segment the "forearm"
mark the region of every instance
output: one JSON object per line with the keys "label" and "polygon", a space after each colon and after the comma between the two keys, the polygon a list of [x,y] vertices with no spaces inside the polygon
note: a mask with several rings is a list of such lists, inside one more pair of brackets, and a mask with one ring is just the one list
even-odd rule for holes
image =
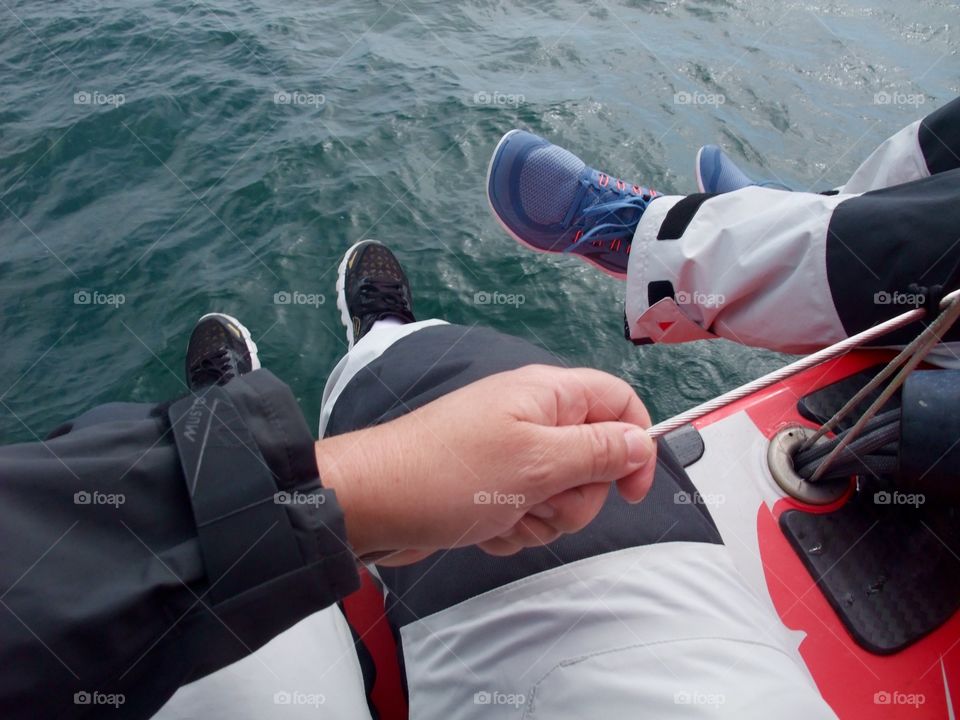
{"label": "forearm", "polygon": [[432,439],[427,432],[418,438],[408,422],[394,422],[324,439],[315,444],[316,462],[324,487],[334,491],[343,513],[350,545],[360,559],[381,561],[385,555],[407,563],[436,549],[432,542],[431,519],[446,514],[440,496],[427,492],[425,475],[444,462],[442,455],[450,455],[445,460],[456,463],[456,458],[438,443],[426,444]]}
{"label": "forearm", "polygon": [[[343,513],[350,544],[359,557],[369,556],[396,549],[390,546],[397,541],[397,532],[394,526],[397,513],[396,502],[406,494],[401,489],[403,482],[396,463],[391,464],[385,458],[398,458],[417,450],[397,447],[395,438],[381,426],[323,439],[315,444],[316,463],[324,485],[334,491]],[[390,502],[382,501],[388,497],[392,498]]]}

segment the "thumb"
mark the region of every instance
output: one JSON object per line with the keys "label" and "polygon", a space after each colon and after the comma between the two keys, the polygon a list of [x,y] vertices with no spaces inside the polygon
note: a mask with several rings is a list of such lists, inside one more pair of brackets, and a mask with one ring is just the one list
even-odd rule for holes
{"label": "thumb", "polygon": [[551,447],[552,482],[557,484],[554,493],[588,483],[610,483],[633,474],[648,464],[655,455],[654,443],[643,429],[633,424],[610,421],[548,428],[552,440]]}

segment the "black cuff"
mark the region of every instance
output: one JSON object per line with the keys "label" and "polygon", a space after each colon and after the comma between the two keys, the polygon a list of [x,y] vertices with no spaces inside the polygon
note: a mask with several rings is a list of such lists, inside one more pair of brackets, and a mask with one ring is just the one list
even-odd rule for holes
{"label": "black cuff", "polygon": [[207,577],[206,602],[217,617],[202,609],[193,614],[191,636],[199,661],[189,679],[195,679],[240,659],[303,618],[331,604],[360,587],[355,556],[346,539],[343,516],[332,490],[322,488],[317,474],[313,439],[289,388],[267,370],[259,370],[172,404],[169,415],[193,512]]}

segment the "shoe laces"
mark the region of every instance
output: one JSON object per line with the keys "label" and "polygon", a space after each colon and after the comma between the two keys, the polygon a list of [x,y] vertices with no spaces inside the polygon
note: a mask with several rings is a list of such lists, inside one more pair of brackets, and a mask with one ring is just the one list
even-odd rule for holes
{"label": "shoe laces", "polygon": [[370,313],[378,315],[395,315],[405,318],[411,315],[411,309],[403,291],[404,285],[401,281],[373,280],[364,278],[361,282],[358,293],[361,306],[365,314]]}
{"label": "shoe laces", "polygon": [[213,384],[224,384],[239,374],[237,358],[236,354],[228,348],[222,348],[192,364],[190,370],[191,385],[195,387]]}
{"label": "shoe laces", "polygon": [[565,222],[570,228],[578,227],[572,242],[563,252],[573,252],[587,243],[620,238],[632,233],[649,203],[658,193],[652,189],[637,185],[631,185],[600,172],[597,183],[583,180],[584,189],[580,202],[575,204]]}

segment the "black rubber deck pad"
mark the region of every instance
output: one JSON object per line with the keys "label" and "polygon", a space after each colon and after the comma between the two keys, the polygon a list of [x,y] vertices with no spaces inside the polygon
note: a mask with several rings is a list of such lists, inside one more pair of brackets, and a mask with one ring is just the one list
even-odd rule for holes
{"label": "black rubber deck pad", "polygon": [[795,510],[784,512],[780,519],[781,528],[849,632],[860,646],[875,654],[890,654],[909,646],[947,621],[960,605],[960,508],[910,504],[911,496],[880,490],[860,494],[838,511],[827,514],[813,514]]}

